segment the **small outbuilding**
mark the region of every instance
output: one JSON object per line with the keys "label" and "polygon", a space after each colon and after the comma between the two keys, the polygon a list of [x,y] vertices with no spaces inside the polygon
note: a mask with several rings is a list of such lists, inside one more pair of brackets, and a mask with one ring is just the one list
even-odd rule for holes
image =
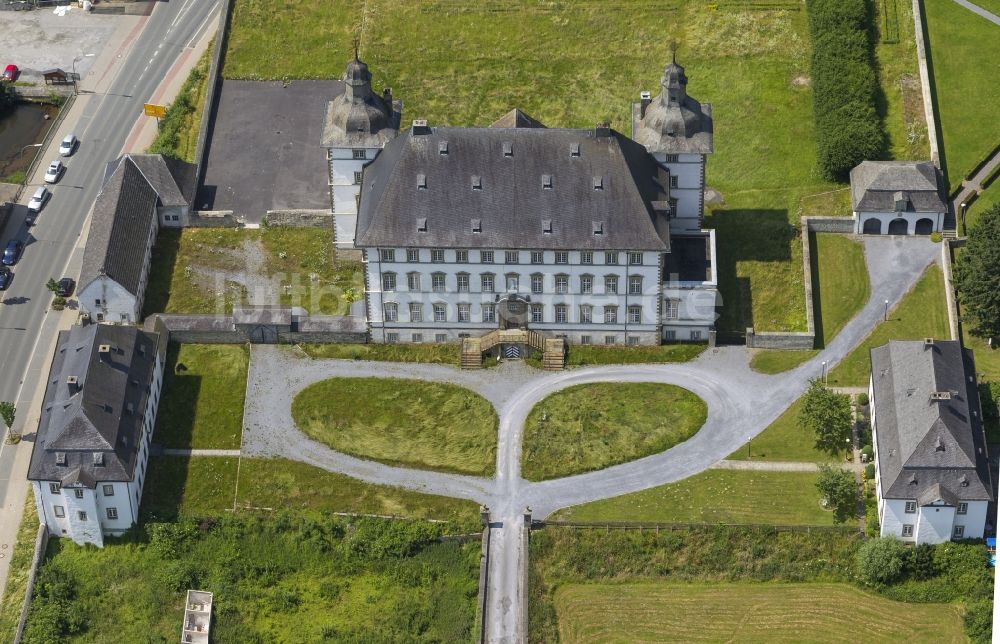
{"label": "small outbuilding", "polygon": [[948,208],[943,196],[943,178],[939,169],[930,161],[865,161],[854,168],[850,175],[854,226],[855,232],[861,234],[926,235],[942,230]]}
{"label": "small outbuilding", "polygon": [[59,68],[55,68],[51,69],[45,70],[42,73],[43,78],[46,85],[67,85],[73,83],[73,79],[70,74]]}

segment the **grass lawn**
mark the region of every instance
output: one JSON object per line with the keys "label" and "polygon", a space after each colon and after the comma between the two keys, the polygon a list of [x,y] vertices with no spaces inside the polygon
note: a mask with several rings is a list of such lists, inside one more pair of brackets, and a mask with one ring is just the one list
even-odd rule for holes
{"label": "grass lawn", "polygon": [[236,491],[238,461],[237,457],[189,457],[160,456],[150,458],[148,474],[143,492],[141,508],[144,521],[172,521],[180,517],[197,517],[222,514],[225,510],[232,510]]}
{"label": "grass lawn", "polygon": [[897,306],[889,311],[888,320],[877,325],[871,334],[828,374],[828,385],[833,386],[864,386],[868,383],[870,372],[870,349],[886,344],[890,340],[915,340],[930,337],[947,340],[950,335],[942,272],[936,264],[929,267],[913,289],[901,301]]}
{"label": "grass lawn", "polygon": [[[807,430],[801,428],[798,421],[802,398],[800,398],[760,434],[750,441],[750,460],[776,461],[817,462],[839,461],[840,458],[816,449],[814,436]],[[745,444],[727,458],[733,460],[748,460],[748,451]]]}
{"label": "grass lawn", "polygon": [[833,524],[833,515],[819,507],[820,495],[815,487],[816,473],[722,470],[710,470],[681,481],[637,492],[559,510],[550,517],[555,520],[587,522],[634,522],[790,525],[828,526]]}
{"label": "grass lawn", "polygon": [[554,597],[561,642],[568,644],[576,642],[681,641],[856,642],[861,631],[869,641],[904,641],[965,642],[961,609],[953,604],[918,604],[898,602],[867,593],[846,583],[689,583],[643,581],[631,583],[570,584],[557,588]]}
{"label": "grass lawn", "polygon": [[175,157],[191,163],[196,163],[197,144],[208,86],[208,78],[214,44],[213,40],[190,73],[172,104],[168,106],[167,116],[159,122],[158,133],[148,151]]}
{"label": "grass lawn", "polygon": [[[863,244],[847,236],[827,233],[812,234],[810,239],[813,279],[814,317],[816,321],[816,333],[821,347],[833,339],[846,324],[866,303],[870,294],[870,288]],[[751,363],[752,368],[763,373],[778,373],[795,367],[816,355],[815,351],[760,350],[754,353]]]}
{"label": "grass lawn", "polygon": [[904,0],[884,0],[873,3],[878,34],[875,51],[877,66],[882,93],[880,108],[885,115],[884,122],[890,143],[889,151],[891,159],[930,159],[929,143],[921,90],[916,52],[915,27],[911,3]]}
{"label": "grass lawn", "polygon": [[341,452],[394,465],[478,475],[491,475],[495,468],[498,417],[490,403],[479,395],[462,387],[441,383],[389,378],[332,378],[308,386],[297,395],[292,404],[292,414],[298,426],[305,434]]}
{"label": "grass lawn", "polygon": [[687,362],[699,356],[708,346],[703,344],[673,344],[669,345],[620,347],[593,345],[573,345],[568,348],[566,366],[579,366],[613,364],[670,363]]}
{"label": "grass lawn", "polygon": [[309,357],[320,359],[340,359],[429,363],[459,365],[461,349],[458,343],[439,343],[437,344],[306,344],[298,345]]}
{"label": "grass lawn", "polygon": [[13,548],[4,549],[5,556],[10,558],[3,596],[0,600],[0,641],[13,642],[27,585],[27,580],[30,570],[38,528],[37,514],[33,494],[29,492],[24,507],[22,519]]}
{"label": "grass lawn", "polygon": [[987,153],[1000,143],[1000,79],[993,64],[1000,56],[1000,27],[980,17],[956,3],[925,0],[923,4],[926,17],[935,96],[944,148],[943,160],[951,190],[955,189],[962,180]]}
{"label": "grass lawn", "polygon": [[656,383],[595,383],[573,386],[551,395],[537,404],[529,414],[525,425],[522,459],[522,476],[528,480],[544,480],[601,469],[663,451],[693,436],[704,424],[707,414],[707,405],[692,392],[676,386]]}
{"label": "grass lawn", "polygon": [[968,207],[965,217],[966,234],[981,214],[987,210],[1000,202],[1000,177],[983,191],[972,205]]}
{"label": "grass lawn", "polygon": [[[363,296],[363,280],[359,262],[335,260],[329,229],[270,227],[256,230],[236,229],[203,229],[161,230],[155,247],[144,309],[145,316],[156,312],[177,313],[227,313],[239,302],[301,306],[315,314],[347,314],[350,300]],[[248,291],[253,291],[254,299],[248,299]]]}
{"label": "grass lawn", "polygon": [[[170,343],[167,355],[162,399],[158,410],[154,441],[168,448],[220,449],[240,448],[249,351],[245,345],[207,345]],[[178,364],[187,368],[177,372]]]}
{"label": "grass lawn", "polygon": [[475,621],[480,542],[435,542],[441,530],[435,524],[372,519],[352,520],[284,513],[275,516],[225,515],[213,521],[151,524],[125,538],[107,540],[104,548],[79,547],[67,539],[51,540],[29,615],[25,644],[48,642],[129,642],[176,641],[183,616],[184,594],[188,588],[212,589],[216,606],[212,622],[213,640],[223,642],[405,641],[419,634],[420,641],[471,641]]}

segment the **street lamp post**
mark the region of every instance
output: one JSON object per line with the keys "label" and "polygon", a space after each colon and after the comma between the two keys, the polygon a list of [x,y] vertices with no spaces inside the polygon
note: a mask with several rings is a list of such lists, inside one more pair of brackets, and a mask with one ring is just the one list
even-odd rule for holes
{"label": "street lamp post", "polygon": [[887,321],[888,309],[889,301],[887,298],[884,302],[884,321]]}
{"label": "street lamp post", "polygon": [[960,211],[962,224],[963,230],[965,226],[965,217],[967,206],[968,205],[964,202],[960,204]]}
{"label": "street lamp post", "polygon": [[750,436],[747,443],[748,453],[747,452],[748,459],[752,459],[751,450],[751,446],[752,436]]}
{"label": "street lamp post", "polygon": [[75,57],[72,62],[72,72],[74,85],[74,89],[76,89],[78,80],[75,67],[77,61],[82,60],[82,59],[95,56],[95,54],[91,53],[89,54],[85,54]]}
{"label": "street lamp post", "polygon": [[826,383],[827,385],[826,370],[827,362],[823,360],[822,365],[821,379],[825,387]]}
{"label": "street lamp post", "polygon": [[25,150],[30,147],[42,147],[43,143],[33,143],[35,144],[30,144],[23,146],[20,152],[19,157],[22,156]]}

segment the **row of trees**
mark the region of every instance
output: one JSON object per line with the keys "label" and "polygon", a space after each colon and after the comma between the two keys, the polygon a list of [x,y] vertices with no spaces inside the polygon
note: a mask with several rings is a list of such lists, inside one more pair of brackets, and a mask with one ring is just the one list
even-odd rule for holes
{"label": "row of trees", "polygon": [[808,0],[809,25],[813,48],[811,67],[819,171],[827,180],[844,181],[852,168],[864,160],[879,158],[884,152],[886,137],[876,106],[878,82],[872,59],[872,48],[869,27],[869,9],[867,0]]}
{"label": "row of trees", "polygon": [[966,246],[955,262],[954,280],[959,302],[962,308],[962,317],[970,332],[980,337],[992,339],[1000,336],[1000,204],[996,204],[981,214],[969,231]]}

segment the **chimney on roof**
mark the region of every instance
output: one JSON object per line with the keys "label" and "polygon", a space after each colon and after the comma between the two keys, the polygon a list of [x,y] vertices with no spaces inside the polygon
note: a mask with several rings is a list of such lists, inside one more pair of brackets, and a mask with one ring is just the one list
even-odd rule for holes
{"label": "chimney on roof", "polygon": [[411,131],[413,135],[428,135],[431,131],[426,120],[424,119],[415,119],[412,123]]}
{"label": "chimney on roof", "polygon": [[392,91],[391,87],[385,87],[383,90],[383,99],[391,113],[392,107]]}
{"label": "chimney on roof", "polygon": [[106,354],[104,355],[110,354],[111,350],[111,346],[108,344],[103,344],[99,345],[98,350],[99,354]]}
{"label": "chimney on roof", "polygon": [[601,122],[596,125],[595,130],[595,135],[597,138],[608,137],[611,135],[611,130],[609,122]]}
{"label": "chimney on roof", "polygon": [[640,95],[640,119],[644,118],[646,111],[648,107],[651,102],[651,92],[647,91],[643,91]]}
{"label": "chimney on roof", "polygon": [[67,385],[69,385],[71,390],[75,390],[78,386],[78,377],[73,375],[67,377],[66,381]]}
{"label": "chimney on roof", "polygon": [[951,400],[951,391],[935,391],[930,394],[930,399],[932,402],[937,401],[946,401]]}
{"label": "chimney on roof", "polygon": [[933,347],[935,343],[934,338],[930,337],[926,337],[925,339],[924,337],[924,346],[925,350],[926,348]]}

